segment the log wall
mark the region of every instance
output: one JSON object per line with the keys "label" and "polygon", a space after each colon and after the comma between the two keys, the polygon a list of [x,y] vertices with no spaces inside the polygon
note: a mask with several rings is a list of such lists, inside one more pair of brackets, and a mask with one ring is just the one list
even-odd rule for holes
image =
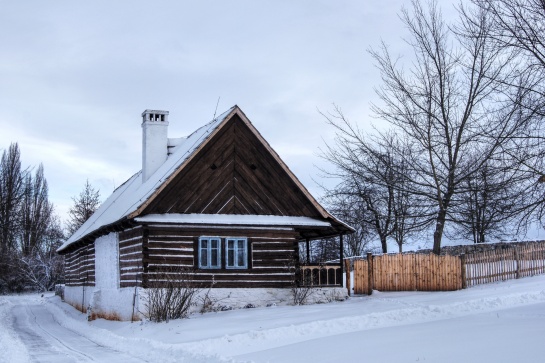
{"label": "log wall", "polygon": [[127,287],[140,286],[142,282],[142,278],[143,264],[142,260],[143,256],[143,251],[142,249],[144,237],[143,232],[144,232],[143,227],[139,226],[119,233],[119,257],[120,279],[120,287]]}
{"label": "log wall", "polygon": [[95,286],[95,253],[94,244],[90,244],[79,248],[65,255],[65,266],[66,286]]}
{"label": "log wall", "polygon": [[[185,267],[189,269],[193,269],[198,266],[197,253],[199,236],[211,236],[223,238],[230,237],[246,237],[248,242],[248,269],[196,269],[192,277],[194,283],[204,287],[216,287],[220,288],[239,287],[243,288],[254,287],[289,287],[293,281],[294,276],[290,269],[295,257],[295,250],[299,237],[297,233],[288,228],[269,230],[262,228],[218,228],[217,226],[199,227],[156,225],[151,225],[145,228],[143,240],[143,257],[144,285],[155,286],[160,278],[162,269],[172,267]],[[222,260],[226,249],[222,248]]]}
{"label": "log wall", "polygon": [[[120,288],[137,286],[154,287],[165,278],[165,269],[191,271],[191,283],[204,287],[231,288],[259,288],[290,287],[295,279],[293,266],[297,253],[299,234],[290,228],[280,228],[252,227],[232,228],[212,226],[191,226],[152,225],[148,226],[138,226],[119,233],[119,248]],[[198,241],[201,236],[228,237],[245,237],[248,242],[248,269],[198,269]],[[67,286],[95,286],[95,262],[94,245],[90,244],[66,255]],[[225,256],[225,248],[222,248],[222,261]]]}

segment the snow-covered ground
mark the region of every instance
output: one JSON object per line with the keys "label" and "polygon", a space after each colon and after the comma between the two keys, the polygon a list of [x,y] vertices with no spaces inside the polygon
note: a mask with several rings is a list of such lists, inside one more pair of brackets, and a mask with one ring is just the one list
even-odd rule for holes
{"label": "snow-covered ground", "polygon": [[[322,362],[345,361],[400,362],[545,362],[545,275],[474,287],[456,292],[425,292],[375,293],[368,297],[353,297],[344,302],[304,306],[278,306],[195,315],[188,319],[158,324],[147,322],[113,322],[101,320],[86,322],[86,316],[61,302],[57,297],[34,295],[0,297],[0,362],[26,362],[37,359],[30,349],[27,334],[19,332],[25,321],[40,323],[44,331],[49,329],[44,315],[54,316],[57,337],[61,341],[73,341],[72,350],[85,353],[83,360],[109,361],[108,356],[113,350],[130,361],[167,362]],[[78,342],[71,337],[72,332],[96,345],[90,352],[78,347]],[[63,353],[63,346],[53,347]]]}

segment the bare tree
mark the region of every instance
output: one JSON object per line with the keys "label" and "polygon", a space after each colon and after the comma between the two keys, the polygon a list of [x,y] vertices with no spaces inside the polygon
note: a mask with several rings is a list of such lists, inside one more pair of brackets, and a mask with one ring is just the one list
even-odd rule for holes
{"label": "bare tree", "polygon": [[[545,191],[542,184],[535,183],[537,176],[541,176],[540,180],[544,180],[545,170],[544,162],[545,146],[545,137],[543,119],[545,115],[545,2],[541,0],[471,0],[479,12],[460,6],[461,13],[466,23],[475,24],[478,20],[477,13],[484,13],[489,17],[491,26],[487,36],[487,42],[499,51],[507,53],[509,58],[514,59],[509,64],[512,71],[511,75],[501,80],[503,86],[507,87],[506,93],[512,103],[518,105],[515,117],[532,121],[525,134],[502,145],[509,156],[518,161],[518,169],[526,178],[526,198],[525,209],[521,215],[519,227],[525,223],[530,222],[534,212],[541,224],[545,213]],[[474,26],[468,29],[470,36],[474,36],[478,28]]]}
{"label": "bare tree", "polygon": [[383,133],[373,137],[364,134],[358,127],[347,120],[338,106],[333,113],[324,114],[328,123],[336,129],[335,145],[328,145],[322,156],[336,167],[334,171],[322,170],[329,177],[340,179],[340,183],[333,188],[327,191],[328,204],[332,205],[332,209],[346,208],[345,214],[357,225],[361,223],[361,230],[379,237],[383,253],[387,252],[387,240],[393,237],[398,244],[400,251],[408,235],[424,228],[431,221],[414,188],[409,188],[409,184],[412,183],[411,172],[403,154],[410,151],[394,132]]}
{"label": "bare tree", "polygon": [[[510,80],[513,87],[517,88],[521,86],[538,96],[530,98],[533,102],[525,104],[541,116],[545,115],[545,85],[543,81],[545,77],[545,2],[541,0],[472,0],[473,3],[490,17],[491,26],[488,36],[488,41],[495,44],[499,48],[513,52],[517,62],[513,63],[517,70],[516,77]],[[475,14],[461,7],[462,13],[469,22],[475,22]],[[528,76],[527,81],[522,84],[517,82],[520,75]]]}
{"label": "bare tree", "polygon": [[62,244],[64,237],[60,224],[53,212],[53,207],[48,198],[48,187],[42,164],[38,167],[34,175],[26,169],[21,169],[20,153],[17,143],[13,143],[3,154],[0,164],[0,292],[18,292],[30,289],[48,290],[53,288],[54,284],[63,279],[63,268],[62,257],[56,254],[56,249]]}
{"label": "bare tree", "polygon": [[317,241],[313,241],[310,245],[310,249],[311,261],[310,262],[314,264],[318,263],[319,264],[334,260],[338,260],[340,255],[340,242],[339,238],[331,237],[332,238],[327,238]]}
{"label": "bare tree", "polygon": [[452,216],[458,195],[467,191],[467,180],[472,178],[492,159],[500,160],[507,156],[505,147],[514,141],[524,137],[531,127],[531,119],[520,116],[521,102],[527,95],[520,92],[517,103],[506,92],[505,80],[513,77],[513,70],[508,66],[514,55],[504,52],[488,42],[493,26],[486,12],[477,7],[470,22],[462,16],[459,23],[452,27],[446,26],[436,2],[431,2],[426,9],[418,0],[412,0],[412,11],[402,9],[402,18],[410,33],[409,43],[414,51],[412,65],[408,71],[404,70],[392,56],[384,42],[380,49],[370,51],[381,73],[383,85],[376,91],[382,103],[373,105],[372,109],[377,116],[387,121],[410,141],[411,153],[405,158],[415,177],[414,192],[426,198],[435,209],[433,252],[439,254],[446,223]]}
{"label": "bare tree", "polygon": [[476,173],[464,181],[463,193],[457,195],[456,205],[453,209],[452,217],[455,222],[449,235],[455,239],[460,238],[469,239],[476,243],[483,243],[492,238],[500,239],[505,238],[514,238],[517,234],[517,225],[521,215],[526,207],[528,181],[525,175],[520,173],[516,167],[506,166],[495,160],[490,160]]}
{"label": "bare tree", "polygon": [[29,256],[43,245],[49,229],[53,215],[53,207],[48,198],[48,188],[47,181],[44,176],[43,165],[40,164],[34,176],[28,172],[24,180],[23,195],[20,208],[20,216],[21,222],[19,236],[20,246],[23,256]]}
{"label": "bare tree", "polygon": [[84,188],[78,197],[72,197],[74,204],[69,211],[69,219],[67,223],[67,230],[70,235],[74,233],[82,225],[87,221],[100,205],[100,194],[99,190],[95,190],[87,179]]}
{"label": "bare tree", "polygon": [[0,258],[5,256],[10,252],[16,249],[16,236],[19,225],[19,210],[23,195],[23,182],[26,171],[21,168],[20,151],[17,143],[12,143],[8,149],[3,152],[0,164]]}
{"label": "bare tree", "polygon": [[[344,193],[340,190],[335,191],[326,189],[326,195],[323,202],[328,206],[330,211],[336,216],[351,226],[355,229],[355,233],[349,234],[345,236],[343,241],[344,247],[344,256],[350,257],[353,256],[361,256],[370,249],[370,243],[373,235],[366,222],[369,218],[363,201],[352,193]],[[325,260],[330,260],[333,258],[329,258]]]}

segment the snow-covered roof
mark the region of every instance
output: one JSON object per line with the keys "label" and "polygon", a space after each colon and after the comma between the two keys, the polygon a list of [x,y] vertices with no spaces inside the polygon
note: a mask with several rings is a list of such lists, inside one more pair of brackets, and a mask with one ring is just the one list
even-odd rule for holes
{"label": "snow-covered roof", "polygon": [[303,216],[287,216],[265,215],[243,215],[221,214],[151,214],[135,218],[136,222],[152,223],[156,222],[165,223],[188,224],[208,224],[231,225],[249,225],[272,226],[325,227],[331,227],[331,223],[325,221]]}
{"label": "snow-covered roof", "polygon": [[191,156],[194,152],[221,124],[238,106],[234,106],[194,132],[175,148],[173,152],[151,177],[142,184],[141,170],[116,189],[113,193],[83,225],[56,251],[61,252],[70,245],[75,242],[96,231],[100,228],[114,223],[126,217],[140,207],[172,174],[179,166]]}
{"label": "snow-covered roof", "polygon": [[[166,160],[146,181],[142,183],[142,170],[135,174],[119,187],[112,194],[98,209],[56,252],[63,252],[71,245],[93,234],[107,233],[109,227],[113,227],[126,220],[140,222],[186,223],[202,223],[250,225],[287,225],[303,227],[327,227],[339,228],[349,233],[354,231],[351,227],[340,221],[324,209],[311,195],[284,163],[266,141],[251,124],[239,107],[235,105],[212,121],[198,129],[186,138],[168,139],[168,156]],[[140,215],[146,206],[153,200],[177,173],[218,130],[236,113],[253,131],[256,136],[316,208],[323,218],[331,221],[322,221],[308,217],[248,215],[198,215],[190,214]]]}

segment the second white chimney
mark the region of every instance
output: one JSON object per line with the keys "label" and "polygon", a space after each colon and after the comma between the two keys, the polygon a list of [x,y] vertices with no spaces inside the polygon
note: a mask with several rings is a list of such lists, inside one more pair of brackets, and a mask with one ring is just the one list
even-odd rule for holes
{"label": "second white chimney", "polygon": [[168,155],[168,111],[154,110],[147,110],[142,113],[143,122],[142,120],[142,183],[148,180],[166,160]]}

